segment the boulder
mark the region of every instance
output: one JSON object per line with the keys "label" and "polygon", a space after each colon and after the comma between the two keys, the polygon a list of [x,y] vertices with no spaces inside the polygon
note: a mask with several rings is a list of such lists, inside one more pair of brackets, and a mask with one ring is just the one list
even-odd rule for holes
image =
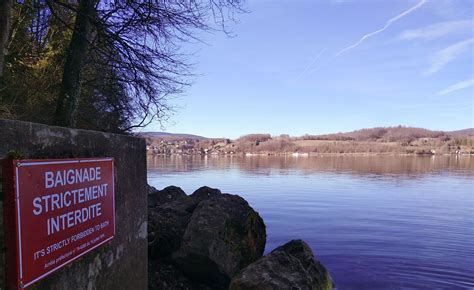
{"label": "boulder", "polygon": [[198,282],[190,279],[183,274],[181,270],[171,263],[162,261],[149,261],[148,266],[149,271],[148,284],[148,289],[151,290],[176,289],[197,290],[214,290],[203,283]]}
{"label": "boulder", "polygon": [[155,190],[157,189],[151,186],[148,186],[148,205],[149,207],[153,207],[166,203],[173,201],[179,198],[186,197],[186,195],[184,191],[180,188],[175,186],[169,186],[165,188],[162,190]]}
{"label": "boulder", "polygon": [[156,188],[148,184],[146,184],[146,186],[145,190],[147,194],[148,195],[149,195],[159,190],[156,189]]}
{"label": "boulder", "polygon": [[197,200],[203,200],[213,196],[216,196],[221,194],[221,191],[218,189],[207,187],[208,186],[205,186],[201,187],[195,191],[190,195],[191,198]]}
{"label": "boulder", "polygon": [[329,274],[321,263],[316,260],[309,246],[301,240],[293,240],[277,248],[261,259],[256,262],[251,264],[238,273],[232,280],[229,289],[232,290],[252,290],[289,289],[308,289],[319,290],[332,289],[333,285]]}
{"label": "boulder", "polygon": [[223,194],[208,196],[209,192],[199,190],[192,194],[197,198],[203,198],[194,210],[182,239],[179,250],[173,254],[173,260],[183,272],[193,279],[204,282],[214,288],[221,289],[227,288],[232,277],[240,270],[262,257],[266,240],[266,232],[264,223],[258,213],[254,211],[244,199],[237,195]]}
{"label": "boulder", "polygon": [[[202,187],[189,196],[185,195],[180,187],[170,186],[155,194],[162,197],[156,197],[157,205],[153,206],[149,206],[148,217],[148,242],[149,258],[154,259],[160,257],[160,258],[169,256],[180,247],[181,241],[194,210],[201,201],[214,196],[221,194],[219,190],[207,187]],[[168,202],[163,203],[163,200],[171,200]]]}

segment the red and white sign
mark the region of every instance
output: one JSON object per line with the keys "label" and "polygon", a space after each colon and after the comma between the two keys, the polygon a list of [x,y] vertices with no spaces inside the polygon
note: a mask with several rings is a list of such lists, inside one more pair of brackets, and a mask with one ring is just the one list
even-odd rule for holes
{"label": "red and white sign", "polygon": [[10,215],[7,219],[14,219],[14,223],[9,223],[14,226],[15,233],[8,232],[7,235],[15,235],[15,242],[10,236],[10,242],[16,249],[15,257],[16,271],[9,271],[14,272],[17,287],[25,288],[110,240],[114,237],[115,233],[114,174],[113,158],[87,158],[85,159],[39,160],[8,160],[11,166],[5,166],[3,170],[10,170],[13,178],[3,182],[12,182],[13,186],[3,186],[7,189],[11,187],[11,194],[8,190],[5,194],[14,196],[10,205],[15,208],[6,210]]}

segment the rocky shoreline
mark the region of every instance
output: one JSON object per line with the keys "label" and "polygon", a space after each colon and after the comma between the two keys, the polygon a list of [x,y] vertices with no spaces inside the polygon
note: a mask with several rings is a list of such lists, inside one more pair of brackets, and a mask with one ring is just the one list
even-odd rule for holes
{"label": "rocky shoreline", "polygon": [[189,196],[180,187],[170,186],[162,190],[150,187],[148,193],[148,257],[149,289],[232,289],[236,290],[251,289],[333,289],[333,283],[328,272],[321,263],[317,261],[308,245],[303,240],[293,240],[275,249],[263,257],[266,240],[266,229],[263,219],[241,196],[222,193],[217,188],[201,187]]}

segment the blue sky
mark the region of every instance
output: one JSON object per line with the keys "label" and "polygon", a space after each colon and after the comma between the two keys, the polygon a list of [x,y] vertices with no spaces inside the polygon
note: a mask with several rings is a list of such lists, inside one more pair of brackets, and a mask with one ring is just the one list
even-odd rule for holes
{"label": "blue sky", "polygon": [[[211,137],[237,137],[250,133],[289,134],[293,136],[348,131],[367,127],[403,125],[443,130],[451,130],[474,127],[474,20],[474,1],[452,0],[273,0],[253,0],[245,4],[249,13],[237,16],[239,22],[229,26],[235,36],[230,38],[221,33],[202,34],[203,43],[186,44],[184,50],[196,52],[191,60],[195,63],[193,84],[183,95],[171,100],[177,111],[165,125],[167,132],[191,133]],[[163,131],[156,122],[147,127],[143,131]]]}

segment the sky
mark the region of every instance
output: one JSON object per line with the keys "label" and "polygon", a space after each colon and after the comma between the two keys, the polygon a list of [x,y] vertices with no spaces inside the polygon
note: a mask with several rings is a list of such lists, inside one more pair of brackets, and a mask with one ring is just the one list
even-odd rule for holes
{"label": "sky", "polygon": [[193,83],[183,94],[174,98],[171,102],[176,111],[163,128],[156,121],[142,131],[160,131],[195,134],[210,137],[223,137],[234,138],[251,133],[289,134],[293,136],[345,132],[363,128],[401,125],[440,130],[453,130],[474,127],[474,1],[465,0],[248,0],[244,6],[248,13],[237,15],[237,23],[229,23],[228,27],[232,32],[232,38],[218,32],[200,34],[203,41],[184,45],[184,50],[194,52],[191,61],[195,63]]}

